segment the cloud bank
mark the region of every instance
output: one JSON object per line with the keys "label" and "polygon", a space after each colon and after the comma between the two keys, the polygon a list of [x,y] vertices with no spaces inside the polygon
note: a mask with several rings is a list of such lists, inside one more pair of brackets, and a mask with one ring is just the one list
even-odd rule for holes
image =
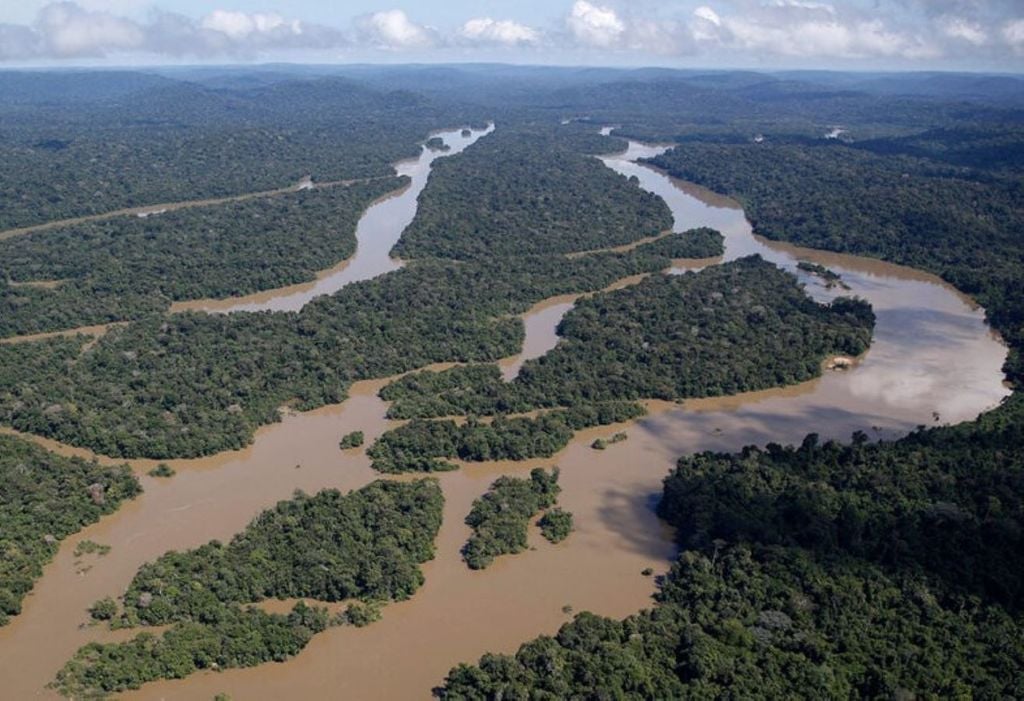
{"label": "cloud bank", "polygon": [[981,62],[1021,69],[1024,56],[1024,7],[1011,0],[894,0],[872,4],[858,0],[831,3],[812,0],[704,0],[661,3],[612,0],[566,0],[560,20],[542,28],[508,18],[475,16],[444,32],[395,7],[353,18],[348,27],[331,27],[272,12],[250,13],[218,8],[199,18],[153,9],[143,21],[101,9],[121,5],[83,0],[52,3],[43,7],[30,25],[0,24],[0,61],[103,59],[137,55],[197,59],[270,57],[286,52],[318,52],[341,59],[350,51],[404,52],[420,59],[445,52],[515,51],[522,60],[554,55],[605,59],[694,57],[732,63],[779,62],[817,68],[822,60],[844,63],[883,62],[914,67],[952,60]]}
{"label": "cloud bank", "polygon": [[142,53],[176,57],[208,58],[257,56],[269,51],[295,49],[321,49],[346,46],[349,42],[344,32],[329,27],[307,23],[273,13],[244,13],[218,9],[198,19],[170,12],[153,11],[147,21],[141,22],[102,11],[90,10],[74,2],[56,2],[42,8],[31,26],[0,24],[0,60],[101,58]]}

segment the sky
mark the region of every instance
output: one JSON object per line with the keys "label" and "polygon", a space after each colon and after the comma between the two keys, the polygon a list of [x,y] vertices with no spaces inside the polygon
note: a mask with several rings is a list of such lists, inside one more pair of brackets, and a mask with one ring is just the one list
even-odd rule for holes
{"label": "sky", "polygon": [[1024,73],[1024,0],[560,0],[416,0],[224,0],[76,0],[56,3],[45,0],[4,0],[0,5],[0,66],[126,66],[172,64],[294,62],[321,63],[395,63],[496,61],[523,64],[789,69],[906,70],[954,70]]}

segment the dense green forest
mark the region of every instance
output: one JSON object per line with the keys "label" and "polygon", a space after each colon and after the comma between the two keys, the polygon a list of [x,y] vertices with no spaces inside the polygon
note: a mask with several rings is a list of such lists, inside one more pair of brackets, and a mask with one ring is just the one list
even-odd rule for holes
{"label": "dense green forest", "polygon": [[672,214],[659,197],[640,189],[639,184],[611,171],[596,159],[579,152],[580,146],[591,145],[595,148],[614,148],[617,140],[574,139],[555,128],[504,126],[456,156],[436,163],[428,184],[419,197],[417,216],[395,248],[394,254],[403,258],[431,256],[464,260],[514,255],[565,253],[617,246],[659,233],[672,227]]}
{"label": "dense green forest", "polygon": [[117,509],[122,502],[138,495],[142,489],[127,466],[112,468],[75,458],[63,458],[20,438],[0,434],[0,570],[0,626],[9,622],[9,617],[20,613],[22,600],[42,573],[42,568],[55,554],[62,540]]}
{"label": "dense green forest", "polygon": [[498,416],[486,423],[471,417],[463,423],[447,420],[417,419],[384,433],[368,451],[375,469],[384,473],[449,471],[457,468],[443,458],[477,462],[493,460],[520,460],[539,457],[550,457],[567,445],[576,431],[587,428],[623,422],[642,416],[646,411],[642,405],[626,402],[601,402],[592,404],[580,403],[569,408],[544,412],[535,417],[512,417]]}
{"label": "dense green forest", "polygon": [[756,256],[678,276],[654,275],[635,285],[582,299],[559,325],[560,343],[539,359],[527,361],[514,381],[505,383],[495,366],[464,366],[438,373],[427,371],[407,375],[383,389],[381,397],[394,402],[388,413],[393,418],[524,412],[540,407],[569,406],[596,401],[651,399],[679,400],[691,397],[718,396],[801,382],[820,375],[822,361],[831,354],[859,355],[869,347],[874,318],[870,306],[859,300],[840,298],[826,306],[817,304],[802,291],[793,277]]}
{"label": "dense green forest", "polygon": [[[224,204],[171,211],[142,218],[134,215],[71,225],[0,241],[0,314],[0,336],[28,334],[124,320],[165,309],[172,301],[235,296],[312,280],[316,273],[350,257],[356,250],[355,226],[370,202],[406,183],[407,179],[386,177],[363,183],[320,188]],[[54,289],[25,286],[24,282],[62,280]]]}
{"label": "dense green forest", "polygon": [[381,90],[336,77],[293,80],[271,85],[239,88],[214,87],[145,75],[132,86],[118,85],[125,74],[91,74],[92,98],[81,97],[71,110],[63,107],[68,95],[81,89],[74,74],[35,75],[36,85],[9,85],[15,74],[4,74],[10,97],[0,109],[0,230],[144,205],[227,196],[291,186],[307,175],[317,182],[392,175],[394,162],[417,155],[429,131],[467,123],[482,124],[488,115],[467,104],[457,106],[408,92]]}
{"label": "dense green forest", "polygon": [[666,482],[660,515],[679,526],[688,547],[700,547],[719,539],[801,547],[825,555],[843,552],[893,568],[922,572],[942,581],[944,587],[965,596],[977,596],[1019,612],[1024,609],[1024,573],[1019,566],[1024,550],[1024,428],[1020,423],[1024,403],[1014,397],[1007,405],[974,423],[913,433],[898,442],[867,443],[865,434],[855,435],[852,444],[819,443],[813,434],[798,449],[771,445],[762,450],[751,447],[736,455],[705,453],[684,458]]}
{"label": "dense green forest", "polygon": [[225,315],[181,314],[151,317],[112,331],[84,351],[84,337],[0,346],[0,423],[114,456],[165,458],[203,455],[245,446],[258,426],[278,420],[277,409],[292,399],[304,410],[343,400],[352,381],[401,373],[437,362],[488,362],[517,353],[523,341],[522,321],[510,317],[551,296],[601,289],[626,276],[668,268],[669,258],[647,254],[645,245],[629,253],[602,253],[569,260],[562,256],[536,256],[462,263],[425,260],[411,263],[399,271],[348,286],[333,296],[318,298],[297,313],[266,313]]}
{"label": "dense green forest", "polygon": [[197,670],[251,666],[271,660],[281,661],[298,653],[314,634],[328,627],[327,612],[298,603],[289,615],[273,614],[242,606],[271,598],[306,598],[331,603],[351,598],[374,600],[406,599],[424,583],[419,565],[434,557],[434,541],[441,524],[443,496],[437,483],[428,479],[406,483],[378,481],[346,495],[329,489],[312,496],[300,494],[264,512],[226,545],[216,541],[187,552],[171,552],[140,568],[123,597],[124,608],[117,625],[174,625],[159,637],[146,633],[128,642],[108,644],[93,643],[83,647],[59,674],[55,684],[64,695],[84,695],[119,691],[161,678],[181,678]]}
{"label": "dense green forest", "polygon": [[553,506],[561,490],[557,483],[560,471],[556,468],[549,474],[541,468],[534,468],[527,479],[505,476],[498,478],[484,495],[475,500],[465,521],[474,531],[462,550],[464,560],[471,569],[483,569],[489,566],[497,556],[522,552],[527,548],[527,528],[530,521],[536,514]]}

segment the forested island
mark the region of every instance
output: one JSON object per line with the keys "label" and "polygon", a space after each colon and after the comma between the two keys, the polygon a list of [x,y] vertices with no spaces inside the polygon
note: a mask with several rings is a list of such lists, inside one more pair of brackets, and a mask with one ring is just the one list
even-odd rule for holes
{"label": "forested island", "polygon": [[288,615],[266,613],[258,608],[244,606],[272,598],[337,602],[354,598],[383,601],[407,599],[424,583],[419,565],[434,557],[434,540],[441,524],[443,497],[437,482],[422,480],[408,483],[376,482],[347,495],[329,489],[312,496],[300,494],[263,513],[226,545],[216,541],[187,552],[171,552],[139,569],[123,597],[123,610],[115,620],[117,626],[172,626],[160,635],[144,633],[127,642],[85,645],[59,673],[54,686],[65,695],[95,695],[135,688],[150,680],[180,678],[198,670],[252,666],[293,656],[330,623],[325,609],[297,602]]}
{"label": "forested island", "polygon": [[516,354],[523,340],[522,324],[508,315],[522,313],[538,301],[562,294],[600,290],[627,276],[669,268],[671,258],[647,253],[647,246],[661,246],[660,240],[625,253],[600,253],[569,260],[563,256],[533,256],[466,262],[419,260],[396,272],[345,287],[335,295],[318,298],[298,312],[219,315],[192,313],[150,317],[111,331],[94,344],[84,337],[60,338],[30,343],[0,344],[0,421],[18,429],[90,448],[107,456],[165,458],[204,455],[245,446],[258,426],[278,420],[278,408],[295,399],[297,408],[309,409],[343,400],[351,382],[405,372],[438,362],[486,362]]}
{"label": "forested island", "polygon": [[[835,143],[725,144],[694,141],[679,145],[651,162],[674,175],[739,199],[758,234],[810,247],[868,255],[932,271],[968,294],[974,295],[986,309],[992,323],[1009,341],[1016,359],[1023,340],[1024,295],[1024,245],[1017,233],[1024,228],[1024,203],[1019,172],[992,155],[992,140],[1008,137],[1002,129],[973,131],[929,131],[915,139],[878,139],[850,145]],[[1016,377],[1020,360],[1014,360],[1010,372]]]}
{"label": "forested island", "polygon": [[[483,569],[489,566],[497,556],[521,552],[527,548],[527,527],[531,519],[544,509],[546,519],[552,512],[547,510],[554,505],[561,490],[557,483],[560,471],[556,468],[549,473],[540,468],[534,468],[528,478],[501,477],[492,484],[487,493],[474,501],[473,506],[465,521],[473,530],[473,534],[462,549],[463,558],[471,569]],[[571,528],[571,517],[561,510],[546,522],[545,536],[553,541],[563,539]]]}
{"label": "forested island", "polygon": [[523,128],[504,127],[458,157],[437,164],[427,189],[421,194],[416,219],[395,248],[395,255],[405,258],[430,256],[463,260],[513,255],[567,253],[627,244],[669,229],[673,221],[665,202],[613,172],[581,150],[589,147],[596,150],[614,149],[618,141],[594,136],[569,140],[553,128],[531,126]]}
{"label": "forested island", "polygon": [[451,420],[430,420],[416,419],[382,435],[367,452],[373,460],[373,467],[381,472],[389,473],[422,471],[427,472],[454,470],[458,467],[442,458],[477,462],[491,460],[520,460],[539,457],[550,457],[566,446],[575,432],[587,428],[624,422],[642,416],[646,411],[642,405],[629,402],[608,401],[589,404],[581,403],[568,408],[542,413],[535,417],[510,417],[498,416],[486,423],[472,417],[461,424]]}

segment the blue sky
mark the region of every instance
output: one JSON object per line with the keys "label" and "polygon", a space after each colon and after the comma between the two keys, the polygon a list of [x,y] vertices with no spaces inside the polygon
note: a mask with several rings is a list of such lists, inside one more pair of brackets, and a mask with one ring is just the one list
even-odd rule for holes
{"label": "blue sky", "polygon": [[1024,71],[1024,0],[559,0],[420,0],[403,4],[400,0],[349,0],[345,2],[302,0],[77,0],[63,2],[21,0],[0,5],[0,62],[10,65],[130,65],[166,63],[327,62],[423,62],[502,61],[533,64],[652,65],[687,67],[829,68],[864,70],[981,70],[1015,72]]}

